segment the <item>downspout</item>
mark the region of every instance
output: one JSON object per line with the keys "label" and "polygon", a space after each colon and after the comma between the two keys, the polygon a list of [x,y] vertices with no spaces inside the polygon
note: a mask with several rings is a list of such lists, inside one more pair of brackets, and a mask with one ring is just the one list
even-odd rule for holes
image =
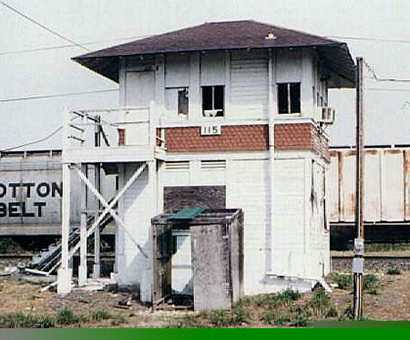
{"label": "downspout", "polygon": [[268,125],[269,151],[269,156],[270,200],[270,228],[266,235],[268,239],[267,246],[269,246],[269,253],[266,259],[266,274],[272,271],[273,266],[273,239],[274,217],[274,156],[275,158],[274,149],[274,115],[273,78],[273,67],[274,65],[273,60],[272,49],[269,49],[268,78],[268,110],[267,108],[269,122]]}

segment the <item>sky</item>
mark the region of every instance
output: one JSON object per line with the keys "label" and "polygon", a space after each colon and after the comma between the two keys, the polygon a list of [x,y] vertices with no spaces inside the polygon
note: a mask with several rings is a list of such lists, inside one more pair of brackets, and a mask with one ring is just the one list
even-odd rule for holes
{"label": "sky", "polygon": [[[240,0],[173,0],[2,0],[11,6],[66,37],[85,46],[91,50],[95,50],[155,34],[212,21],[251,19],[329,37],[344,37],[337,40],[347,41],[353,57],[363,56],[379,77],[410,79],[410,19],[410,1],[406,0],[269,0],[244,1]],[[17,98],[101,90],[118,90],[117,84],[71,61],[72,57],[85,53],[85,49],[75,46],[63,47],[67,42],[19,16],[0,4],[0,150],[43,138],[60,126],[65,109],[118,107],[118,91],[31,100],[8,101]],[[375,82],[366,72],[365,111],[365,144],[410,144],[410,83]],[[336,108],[336,122],[329,130],[332,145],[354,145],[355,114],[355,95],[353,90],[335,90],[330,92],[330,105]],[[57,134],[46,141],[24,148],[28,150],[61,148],[61,135]],[[21,53],[24,50],[55,46],[61,48]],[[351,39],[353,38],[370,38],[374,40]]]}

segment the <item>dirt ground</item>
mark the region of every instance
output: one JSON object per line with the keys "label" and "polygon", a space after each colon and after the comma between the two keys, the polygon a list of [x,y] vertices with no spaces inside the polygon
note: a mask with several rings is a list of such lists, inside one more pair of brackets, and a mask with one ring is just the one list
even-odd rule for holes
{"label": "dirt ground", "polygon": [[[108,312],[110,316],[103,320],[93,321],[88,320],[81,322],[81,327],[166,327],[174,325],[176,319],[186,316],[187,312],[181,312],[157,311],[153,314],[149,308],[140,304],[132,299],[128,306],[120,306],[118,302],[131,299],[131,294],[119,292],[115,293],[102,291],[94,292],[76,290],[71,294],[63,298],[58,296],[55,292],[40,292],[41,285],[26,282],[16,277],[0,277],[0,315],[19,312],[27,314],[48,315],[52,316],[64,308],[71,310],[76,315],[86,316],[99,311]],[[410,320],[410,271],[395,275],[379,274],[380,284],[376,294],[365,293],[365,318],[373,320]],[[344,290],[335,288],[331,296],[340,317],[351,304],[352,296],[350,290]],[[248,326],[257,327],[262,325],[250,324]],[[68,327],[77,327],[80,325],[72,325]],[[194,313],[189,311],[188,315]]]}
{"label": "dirt ground", "polygon": [[[365,293],[364,300],[364,314],[366,318],[373,320],[410,320],[410,271],[404,271],[399,275],[378,274],[380,281],[380,286],[377,290],[377,294],[373,294]],[[352,295],[350,291],[338,289],[335,289],[331,296],[339,311],[351,304],[352,299]]]}
{"label": "dirt ground", "polygon": [[81,327],[162,327],[169,325],[168,320],[172,317],[179,316],[180,312],[169,312],[159,311],[153,314],[149,308],[135,301],[131,301],[129,306],[120,306],[119,302],[132,298],[130,293],[114,293],[102,291],[93,291],[95,292],[77,290],[65,297],[60,297],[54,292],[41,292],[41,286],[36,284],[28,283],[23,280],[15,278],[0,278],[0,316],[5,314],[14,313],[19,313],[54,316],[59,311],[66,309],[71,310],[75,315],[87,317],[93,313],[100,311],[107,312],[112,316],[105,320],[81,322]]}

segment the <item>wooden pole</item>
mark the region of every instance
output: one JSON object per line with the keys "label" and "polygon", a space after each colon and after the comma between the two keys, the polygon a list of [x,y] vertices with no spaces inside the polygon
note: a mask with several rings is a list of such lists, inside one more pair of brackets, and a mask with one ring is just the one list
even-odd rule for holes
{"label": "wooden pole", "polygon": [[356,84],[356,207],[355,211],[356,229],[356,237],[354,241],[354,255],[352,268],[353,274],[353,290],[354,288],[353,311],[354,319],[358,320],[362,319],[363,313],[363,283],[364,261],[364,219],[363,215],[364,193],[364,130],[363,125],[364,121],[363,117],[364,113],[364,89],[363,66],[364,62],[362,57],[359,57],[355,60],[357,61]]}

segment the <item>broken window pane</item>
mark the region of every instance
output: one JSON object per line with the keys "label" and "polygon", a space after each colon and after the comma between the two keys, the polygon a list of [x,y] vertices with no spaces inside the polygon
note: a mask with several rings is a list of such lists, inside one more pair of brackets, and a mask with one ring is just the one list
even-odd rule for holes
{"label": "broken window pane", "polygon": [[188,89],[184,88],[186,89],[179,90],[178,93],[178,114],[183,115],[188,115],[189,100],[188,93]]}

